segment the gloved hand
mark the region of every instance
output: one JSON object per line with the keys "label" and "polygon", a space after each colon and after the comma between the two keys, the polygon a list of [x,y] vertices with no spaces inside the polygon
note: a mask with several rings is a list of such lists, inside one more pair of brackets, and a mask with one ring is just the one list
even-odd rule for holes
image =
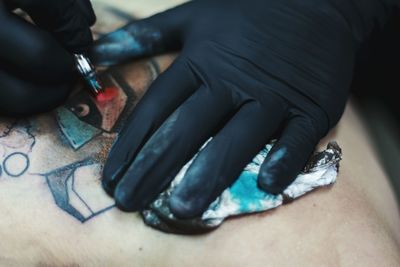
{"label": "gloved hand", "polygon": [[96,19],[90,0],[5,0],[6,4],[12,8],[20,8],[28,13],[37,26],[50,32],[56,40],[57,40],[69,51],[75,53],[85,53],[93,41],[90,29],[90,27],[95,23]]}
{"label": "gloved hand", "polygon": [[390,7],[394,7],[395,1],[366,0],[359,4],[352,1],[328,0],[303,1],[241,0],[206,0],[191,2],[142,21],[132,23],[100,40],[92,50],[93,60],[98,64],[113,64],[141,56],[182,48],[182,52],[170,68],[157,79],[138,105],[114,144],[104,169],[103,186],[109,194],[114,196],[118,207],[127,211],[143,210],[170,182],[181,168],[209,138],[214,137],[197,157],[186,174],[183,181],[173,192],[169,203],[172,212],[179,218],[192,218],[200,215],[221,192],[235,181],[245,166],[271,138],[278,137],[277,143],[262,165],[259,176],[259,186],[267,192],[276,194],[282,192],[303,168],[318,142],[340,119],[348,97],[357,46],[366,39],[375,25],[383,25]]}
{"label": "gloved hand", "polygon": [[[68,96],[77,77],[76,72],[74,58],[65,48],[69,49],[69,52],[80,53],[85,52],[91,43],[91,37],[89,25],[94,22],[95,18],[89,1],[85,2],[81,0],[72,1],[68,0],[40,1],[8,0],[4,1],[0,0],[0,111],[0,115],[9,115],[13,116],[30,115],[51,110],[62,103]],[[9,11],[17,7],[21,7],[30,14],[39,27],[22,19]]]}

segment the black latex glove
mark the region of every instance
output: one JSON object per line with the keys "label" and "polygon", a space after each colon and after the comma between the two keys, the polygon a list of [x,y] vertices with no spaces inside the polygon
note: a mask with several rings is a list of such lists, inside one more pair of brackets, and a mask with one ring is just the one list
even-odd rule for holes
{"label": "black latex glove", "polygon": [[11,8],[4,5],[4,2],[0,1],[0,116],[7,115],[15,116],[26,115],[48,111],[61,104],[68,96],[77,77],[75,67],[73,56],[66,50],[54,38],[50,33],[28,22],[9,11]]}
{"label": "black latex glove", "polygon": [[349,93],[355,56],[358,46],[368,37],[374,26],[383,24],[397,1],[373,0],[358,1],[326,0],[303,1],[285,0],[206,0],[191,2],[142,21],[131,24],[99,41],[92,51],[93,59],[99,64],[113,64],[136,57],[178,48],[182,48],[181,54],[171,67],[156,80],[132,114],[112,149],[104,171],[103,187],[114,197],[119,208],[128,211],[142,210],[167,186],[181,168],[199,149],[208,138],[214,138],[193,162],[183,181],[172,194],[170,205],[172,211],[178,218],[191,218],[200,215],[223,190],[233,183],[246,165],[272,137],[278,135],[278,141],[260,169],[259,186],[267,192],[280,193],[291,183],[304,166],[319,140],[337,123],[343,112]]}
{"label": "black latex glove", "polygon": [[5,0],[6,4],[12,8],[20,8],[29,14],[32,19],[39,27],[48,31],[52,34],[54,38],[60,42],[68,51],[75,53],[85,53],[93,41],[90,28],[95,22],[96,18],[90,2],[90,0]]}

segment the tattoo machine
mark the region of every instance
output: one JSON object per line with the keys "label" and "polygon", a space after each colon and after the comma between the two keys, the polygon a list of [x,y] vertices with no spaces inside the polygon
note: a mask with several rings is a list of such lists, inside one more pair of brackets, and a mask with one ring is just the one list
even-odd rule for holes
{"label": "tattoo machine", "polygon": [[99,94],[103,92],[103,88],[97,76],[94,66],[89,59],[89,58],[82,54],[74,54],[76,65],[78,71],[83,77],[91,92],[96,96]]}

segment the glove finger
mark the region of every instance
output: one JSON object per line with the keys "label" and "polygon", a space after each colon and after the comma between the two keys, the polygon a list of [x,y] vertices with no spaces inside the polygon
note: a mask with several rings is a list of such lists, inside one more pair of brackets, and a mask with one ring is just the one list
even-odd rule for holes
{"label": "glove finger", "polygon": [[182,38],[186,24],[188,25],[190,10],[193,3],[190,2],[174,8],[145,19],[133,22],[99,39],[90,50],[90,56],[95,65],[109,66],[128,61],[133,59],[180,49],[182,45]]}
{"label": "glove finger", "polygon": [[123,129],[120,133],[110,152],[109,157],[105,165],[103,173],[103,188],[111,195],[113,195],[114,189],[117,184],[142,147],[150,137],[171,114],[199,87],[199,85],[193,73],[186,64],[177,59],[169,69],[159,76],[144,96],[128,119]]}
{"label": "glove finger", "polygon": [[39,84],[54,85],[58,85],[64,83],[70,83],[74,76],[74,62],[72,56],[47,32],[27,22],[23,19],[13,14],[4,13],[4,17],[0,29],[0,68],[14,75],[18,78]]}
{"label": "glove finger", "polygon": [[285,106],[281,101],[271,101],[270,105],[266,108],[253,101],[245,104],[227,124],[198,155],[186,173],[182,181],[172,193],[170,201],[170,207],[173,214],[182,219],[189,219],[201,216],[213,201],[228,187],[237,179],[244,168],[263,147],[280,126],[285,113]]}
{"label": "glove finger", "polygon": [[76,53],[85,53],[93,41],[89,25],[78,5],[77,0],[47,1],[26,0],[22,1],[16,1],[19,7],[28,13],[37,26],[51,33],[55,39],[61,43],[69,52]]}
{"label": "glove finger", "polygon": [[295,179],[304,167],[322,136],[311,119],[304,117],[298,116],[291,119],[288,123],[281,137],[270,152],[261,167],[258,179],[259,187],[269,193],[276,194],[282,193]]}
{"label": "glove finger", "polygon": [[39,85],[29,80],[25,80],[15,76],[1,69],[0,70],[0,115],[13,116],[32,116],[35,114],[46,112],[55,108],[62,104],[67,98],[71,91],[72,87],[71,83],[50,84],[43,84]]}
{"label": "glove finger", "polygon": [[96,20],[96,16],[91,3],[90,0],[76,0],[79,9],[83,15],[83,16],[86,20],[89,26],[93,26],[95,24]]}
{"label": "glove finger", "polygon": [[175,112],[171,115],[142,149],[133,163],[129,168],[116,188],[114,196],[118,207],[127,211],[136,211],[144,209],[153,200],[160,194],[177,174],[182,167],[191,159],[200,148],[210,137],[227,117],[235,110],[234,100],[231,93],[227,90],[213,90],[206,87],[202,86]]}

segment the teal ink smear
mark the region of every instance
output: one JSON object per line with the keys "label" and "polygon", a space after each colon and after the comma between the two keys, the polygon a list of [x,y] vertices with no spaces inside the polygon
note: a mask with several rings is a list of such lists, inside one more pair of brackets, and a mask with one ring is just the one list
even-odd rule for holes
{"label": "teal ink smear", "polygon": [[287,151],[288,150],[284,147],[273,153],[270,159],[271,164],[274,164],[278,162],[286,155]]}
{"label": "teal ink smear", "polygon": [[228,189],[231,194],[232,200],[238,204],[239,208],[239,212],[249,212],[263,209],[262,208],[262,204],[257,200],[262,200],[266,197],[266,193],[258,189],[257,182],[257,173],[252,172],[248,171],[244,171],[240,176],[238,180]]}
{"label": "teal ink smear", "polygon": [[77,117],[72,112],[65,108],[60,108],[56,111],[57,115],[57,119],[60,126],[62,132],[67,139],[71,146],[76,150],[80,148],[90,141],[95,137],[102,133],[102,131],[82,121]]}
{"label": "teal ink smear", "polygon": [[[325,151],[314,154],[311,158],[309,167],[302,172],[292,184],[286,189],[284,193],[276,195],[266,193],[258,187],[258,177],[261,167],[275,143],[274,141],[266,145],[245,168],[237,180],[216,199],[201,216],[188,220],[182,220],[174,216],[169,207],[169,200],[173,191],[183,180],[187,170],[191,166],[193,159],[186,164],[167,190],[161,193],[158,198],[145,210],[141,212],[145,223],[149,226],[167,233],[188,234],[196,234],[205,233],[217,228],[223,223],[225,219],[239,215],[249,214],[262,212],[273,209],[284,204],[289,200],[293,200],[319,187],[333,184],[337,179],[338,165],[342,157],[340,147],[334,142],[329,143]],[[273,152],[269,160],[276,164],[288,153],[287,148],[282,148]],[[201,151],[210,141],[209,139],[200,150]]]}
{"label": "teal ink smear", "polygon": [[[236,214],[257,212],[263,210],[265,205],[265,200],[269,198],[276,198],[276,196],[273,196],[265,192],[258,187],[258,176],[260,167],[269,153],[271,146],[270,146],[260,151],[260,152],[244,170],[236,181],[231,187],[227,189],[233,202],[236,203],[237,207]],[[278,160],[286,154],[286,149],[281,149],[272,155],[273,160]]]}

